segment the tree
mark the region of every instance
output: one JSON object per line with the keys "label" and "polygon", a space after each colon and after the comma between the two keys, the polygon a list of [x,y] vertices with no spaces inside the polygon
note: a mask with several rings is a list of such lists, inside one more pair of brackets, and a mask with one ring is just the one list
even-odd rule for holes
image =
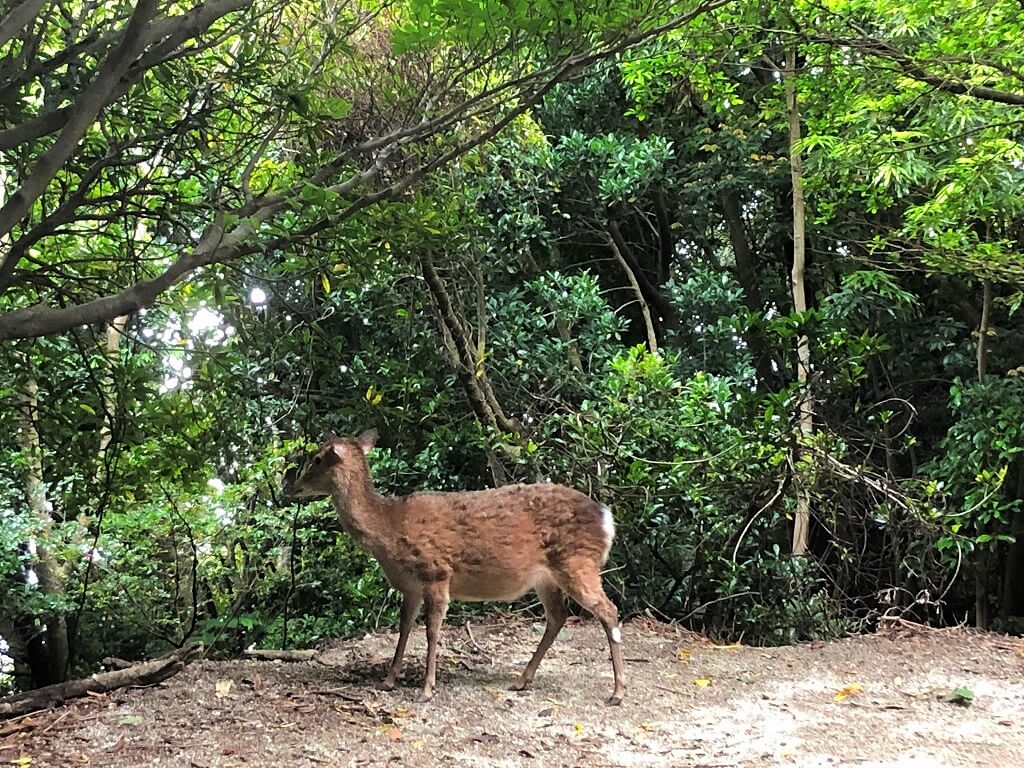
{"label": "tree", "polygon": [[[885,613],[1013,630],[1024,616],[1024,455],[1022,451],[1022,153],[1018,104],[1021,22],[1014,2],[989,0],[971,8],[875,0],[769,8],[737,0],[683,23],[698,5],[404,1],[238,4],[154,59],[179,17],[228,7],[214,0],[202,5],[13,5],[6,14],[0,141],[72,116],[135,24],[159,34],[141,47],[68,156],[0,244],[10,272],[0,311],[0,625],[21,688],[61,670],[90,673],[105,655],[137,659],[201,639],[213,654],[232,655],[251,645],[297,647],[393,621],[398,607],[379,569],[349,541],[322,505],[291,506],[279,490],[290,461],[324,430],[381,432],[372,460],[380,488],[397,494],[551,480],[581,487],[614,510],[618,533],[608,577],[625,614],[650,611],[722,637],[776,644],[870,627]],[[30,182],[61,136],[61,126],[1,149],[8,196]]]}
{"label": "tree", "polygon": [[[0,134],[0,150],[18,150],[6,182],[14,188],[0,212],[0,234],[11,239],[0,266],[0,290],[5,290],[0,340],[37,337],[110,320],[152,304],[164,292],[210,265],[231,263],[262,251],[274,252],[338,225],[368,206],[403,194],[413,183],[484,142],[538,102],[557,83],[660,32],[675,28],[728,1],[709,0],[686,11],[673,5],[636,18],[615,7],[607,17],[587,11],[570,33],[550,39],[553,55],[535,56],[529,42],[563,27],[563,11],[551,6],[540,17],[525,6],[494,22],[489,9],[469,4],[435,10],[430,2],[399,5],[346,2],[291,6],[239,0],[212,0],[181,14],[160,13],[156,2],[90,9],[73,5],[37,20],[12,13],[8,72],[5,87],[13,126]],[[57,241],[78,266],[72,276],[55,275],[55,266],[29,253],[47,248]],[[393,34],[400,58],[379,77],[375,36]],[[383,88],[384,97],[356,105],[330,91]],[[275,160],[298,143],[312,143],[313,151],[298,164]],[[144,244],[131,242],[140,222],[159,220],[158,232]],[[257,44],[240,44],[238,34],[249,27],[261,30]],[[128,244],[97,255],[95,238]],[[23,108],[25,93],[46,92],[41,104]],[[321,133],[333,117],[340,146]],[[55,308],[39,301],[50,294],[64,304]],[[64,234],[92,234],[91,244]],[[342,52],[348,45],[358,53],[346,62]],[[87,63],[102,53],[104,63],[94,68]],[[213,166],[232,170],[226,174],[209,174]],[[342,119],[353,105],[363,113]]]}

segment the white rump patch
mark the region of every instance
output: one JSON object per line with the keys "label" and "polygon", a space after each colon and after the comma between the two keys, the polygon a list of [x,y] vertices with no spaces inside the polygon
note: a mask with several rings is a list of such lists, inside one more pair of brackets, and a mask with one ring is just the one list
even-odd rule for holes
{"label": "white rump patch", "polygon": [[612,628],[611,633],[611,638],[612,642],[620,644],[622,643],[622,637],[620,628],[617,626]]}
{"label": "white rump patch", "polygon": [[601,525],[606,540],[604,552],[604,558],[607,558],[615,533],[615,528],[614,521],[611,510],[608,506],[602,505],[600,509],[602,514]]}

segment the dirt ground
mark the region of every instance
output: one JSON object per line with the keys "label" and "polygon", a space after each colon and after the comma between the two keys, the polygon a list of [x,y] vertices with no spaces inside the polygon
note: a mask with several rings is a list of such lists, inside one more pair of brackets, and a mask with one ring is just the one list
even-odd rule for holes
{"label": "dirt ground", "polygon": [[[89,697],[60,709],[0,724],[0,766],[183,766],[187,768],[298,766],[588,766],[723,768],[734,766],[850,766],[916,768],[1024,766],[1024,641],[963,630],[921,630],[909,627],[839,641],[773,649],[715,645],[701,638],[648,622],[627,624],[624,635],[629,687],[625,703],[616,709],[603,704],[611,690],[611,671],[602,630],[592,622],[571,623],[546,658],[532,690],[518,694],[507,690],[538,641],[542,625],[518,621],[447,628],[437,695],[430,705],[415,704],[425,644],[420,627],[411,643],[402,685],[392,693],[372,687],[383,675],[396,636],[388,632],[334,644],[312,662],[290,663],[260,661],[198,662],[160,686]],[[969,705],[952,701],[958,687],[973,695]]]}

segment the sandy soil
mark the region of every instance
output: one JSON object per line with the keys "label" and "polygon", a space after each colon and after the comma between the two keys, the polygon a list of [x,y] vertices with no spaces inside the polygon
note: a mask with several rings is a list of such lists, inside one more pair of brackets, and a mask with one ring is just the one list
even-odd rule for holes
{"label": "sandy soil", "polygon": [[[623,707],[606,707],[612,677],[602,630],[592,622],[571,623],[545,660],[533,689],[520,694],[506,690],[533,651],[542,626],[519,621],[447,628],[438,694],[430,705],[415,704],[425,646],[421,628],[412,641],[403,683],[394,693],[373,689],[391,655],[395,634],[383,633],[332,645],[315,662],[198,662],[162,685],[83,699],[64,708],[0,725],[0,766],[183,766],[187,768],[298,766],[626,766],[630,767],[837,766],[940,768],[947,766],[1024,767],[1024,641],[962,630],[895,630],[833,642],[782,648],[722,647],[665,626],[648,623],[626,625],[624,636],[630,687]],[[968,688],[974,697],[969,706],[950,701],[956,688]]]}

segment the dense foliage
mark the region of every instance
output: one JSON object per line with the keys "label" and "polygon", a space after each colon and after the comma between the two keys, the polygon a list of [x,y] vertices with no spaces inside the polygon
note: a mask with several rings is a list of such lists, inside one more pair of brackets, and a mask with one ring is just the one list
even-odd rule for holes
{"label": "dense foliage", "polygon": [[[780,644],[872,627],[884,614],[1021,631],[1024,620],[1024,319],[1024,195],[1024,9],[1013,0],[964,3],[837,0],[771,8],[744,0],[709,3],[215,0],[183,3],[20,0],[0,17],[0,549],[0,651],[9,668],[0,686],[41,684],[95,668],[103,656],[140,657],[198,638],[222,655],[253,645],[295,647],[393,622],[398,605],[379,569],[341,530],[327,502],[293,505],[279,491],[287,464],[326,429],[348,434],[374,425],[382,434],[371,463],[382,493],[553,481],[581,487],[614,509],[619,532],[606,579],[623,612],[680,620],[722,638]],[[806,201],[806,237],[794,237],[796,183]],[[793,525],[809,509],[806,554]]]}

